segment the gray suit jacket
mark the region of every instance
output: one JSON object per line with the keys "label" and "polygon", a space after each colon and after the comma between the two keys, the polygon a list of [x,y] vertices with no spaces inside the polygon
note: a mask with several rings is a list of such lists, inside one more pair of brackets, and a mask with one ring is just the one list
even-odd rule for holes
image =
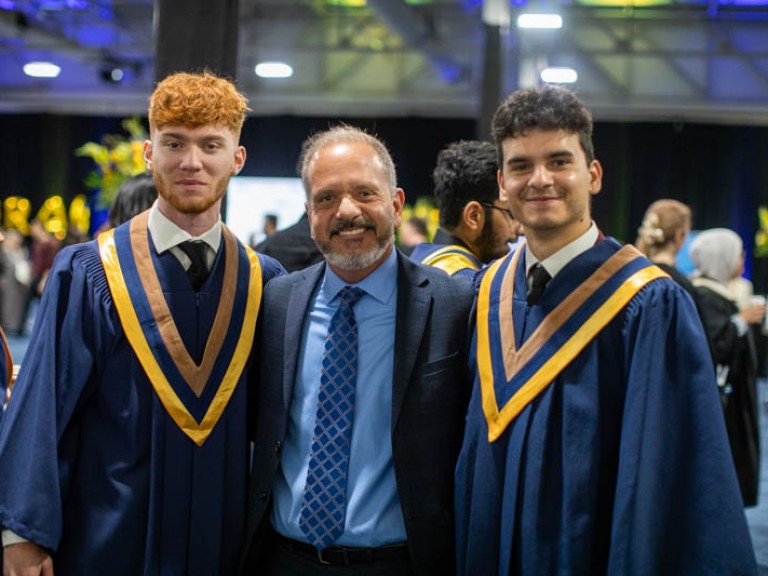
{"label": "gray suit jacket", "polygon": [[[468,281],[450,277],[440,270],[415,263],[398,253],[398,288],[393,385],[393,407],[392,438],[395,475],[405,523],[412,565],[416,574],[451,574],[455,573],[454,518],[454,469],[461,443],[470,385],[466,359],[468,324],[473,298],[472,286]],[[260,546],[269,528],[269,516],[273,483],[280,459],[296,372],[304,319],[314,290],[324,273],[325,262],[277,279],[268,284],[264,294],[258,346],[260,374],[255,393],[255,447],[249,497],[247,537],[243,560],[251,573],[258,573]]]}

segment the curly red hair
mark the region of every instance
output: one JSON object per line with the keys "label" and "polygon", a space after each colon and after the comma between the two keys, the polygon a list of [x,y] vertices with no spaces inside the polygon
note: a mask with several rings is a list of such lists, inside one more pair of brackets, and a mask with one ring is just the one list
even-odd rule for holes
{"label": "curly red hair", "polygon": [[249,110],[247,99],[239,92],[231,81],[217,76],[207,70],[201,73],[189,73],[183,72],[172,74],[161,81],[150,97],[148,120],[152,131],[160,127],[174,125],[194,128],[210,124],[224,125],[239,136],[246,114]]}

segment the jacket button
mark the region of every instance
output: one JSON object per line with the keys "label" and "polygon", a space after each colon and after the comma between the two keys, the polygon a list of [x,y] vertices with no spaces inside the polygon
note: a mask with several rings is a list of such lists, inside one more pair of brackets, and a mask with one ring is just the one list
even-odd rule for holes
{"label": "jacket button", "polygon": [[275,453],[279,453],[281,449],[281,441],[276,441],[274,445],[274,449]]}
{"label": "jacket button", "polygon": [[260,499],[265,500],[268,498],[268,492],[264,491],[259,494]]}

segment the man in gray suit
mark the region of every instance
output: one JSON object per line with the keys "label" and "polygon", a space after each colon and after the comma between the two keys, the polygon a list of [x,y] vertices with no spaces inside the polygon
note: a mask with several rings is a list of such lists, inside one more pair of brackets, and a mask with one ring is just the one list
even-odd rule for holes
{"label": "man in gray suit", "polygon": [[453,472],[461,441],[468,391],[465,356],[468,320],[474,294],[468,281],[448,278],[442,271],[414,263],[394,249],[394,230],[400,223],[405,192],[397,187],[393,161],[382,141],[353,127],[339,126],[311,137],[304,145],[301,164],[312,234],[326,261],[268,284],[264,294],[259,353],[263,364],[254,420],[256,430],[245,555],[246,573],[276,575],[349,574],[450,574],[454,572]]}

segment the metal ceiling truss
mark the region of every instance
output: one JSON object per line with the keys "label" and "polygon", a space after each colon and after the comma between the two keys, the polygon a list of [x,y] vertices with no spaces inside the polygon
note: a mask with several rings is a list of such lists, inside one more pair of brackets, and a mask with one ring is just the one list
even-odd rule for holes
{"label": "metal ceiling truss", "polygon": [[[562,8],[564,28],[556,31],[501,30],[482,25],[480,1],[452,0],[415,4],[400,0],[369,0],[363,7],[343,7],[320,0],[241,0],[238,80],[259,114],[419,115],[477,117],[483,96],[483,75],[487,33],[500,34],[502,51],[497,72],[502,92],[535,82],[542,66],[567,65],[579,71],[576,89],[600,117],[652,119],[668,118],[768,124],[768,8],[721,6],[714,0],[708,4],[679,3],[664,7],[600,7],[571,3]],[[23,11],[0,11],[0,110],[40,110],[110,114],[143,113],[152,83],[152,0],[68,1],[79,9],[46,9],[56,2],[25,2]],[[82,78],[67,77],[43,84],[11,73],[24,59],[36,54],[64,55]],[[86,76],[88,70],[98,66],[106,57],[139,63],[145,71],[118,90]],[[297,73],[288,81],[259,80],[253,73],[253,65],[268,58],[288,61]],[[512,20],[531,6],[511,8]]]}

